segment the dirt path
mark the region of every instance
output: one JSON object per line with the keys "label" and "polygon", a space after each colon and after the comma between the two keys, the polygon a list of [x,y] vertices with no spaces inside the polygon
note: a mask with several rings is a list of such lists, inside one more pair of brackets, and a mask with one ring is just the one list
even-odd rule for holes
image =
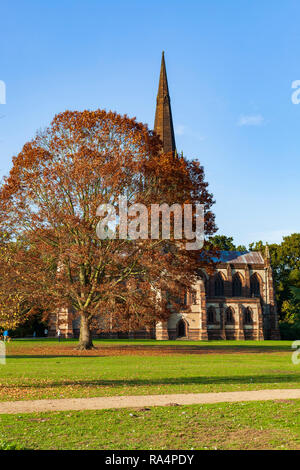
{"label": "dirt path", "polygon": [[0,414],[12,414],[55,411],[78,410],[94,410],[118,408],[137,408],[153,406],[189,405],[196,404],[251,401],[300,399],[300,389],[277,389],[273,390],[244,391],[232,392],[176,394],[162,395],[126,396],[62,399],[4,402],[0,402]]}

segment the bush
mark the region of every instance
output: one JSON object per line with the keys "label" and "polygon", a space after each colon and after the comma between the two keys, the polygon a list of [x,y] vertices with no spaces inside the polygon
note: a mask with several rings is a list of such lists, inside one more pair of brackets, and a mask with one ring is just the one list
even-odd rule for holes
{"label": "bush", "polygon": [[283,340],[300,340],[300,324],[298,323],[293,323],[281,322],[279,325],[280,333],[282,341]]}

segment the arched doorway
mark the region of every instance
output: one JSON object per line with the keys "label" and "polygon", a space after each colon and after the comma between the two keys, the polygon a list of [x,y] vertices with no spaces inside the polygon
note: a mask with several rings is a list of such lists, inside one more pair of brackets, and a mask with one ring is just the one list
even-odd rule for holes
{"label": "arched doorway", "polygon": [[177,337],[179,338],[186,337],[187,335],[187,326],[185,321],[181,319],[178,323],[177,326]]}

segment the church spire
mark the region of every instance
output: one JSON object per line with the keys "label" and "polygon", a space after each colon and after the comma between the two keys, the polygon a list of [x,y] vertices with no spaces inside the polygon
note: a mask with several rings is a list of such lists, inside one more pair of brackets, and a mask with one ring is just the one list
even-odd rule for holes
{"label": "church spire", "polygon": [[170,100],[164,55],[164,52],[162,52],[162,57],[160,75],[156,109],[155,118],[154,130],[160,137],[163,143],[163,148],[164,152],[176,152],[175,138],[174,133],[172,116]]}

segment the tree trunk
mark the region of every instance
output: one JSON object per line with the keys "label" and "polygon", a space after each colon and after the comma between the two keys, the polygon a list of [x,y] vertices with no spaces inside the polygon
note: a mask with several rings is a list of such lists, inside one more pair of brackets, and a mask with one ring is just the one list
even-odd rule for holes
{"label": "tree trunk", "polygon": [[89,323],[87,318],[83,315],[81,315],[80,334],[79,340],[78,349],[83,350],[87,350],[92,349],[94,348],[92,340],[92,335],[89,327]]}

